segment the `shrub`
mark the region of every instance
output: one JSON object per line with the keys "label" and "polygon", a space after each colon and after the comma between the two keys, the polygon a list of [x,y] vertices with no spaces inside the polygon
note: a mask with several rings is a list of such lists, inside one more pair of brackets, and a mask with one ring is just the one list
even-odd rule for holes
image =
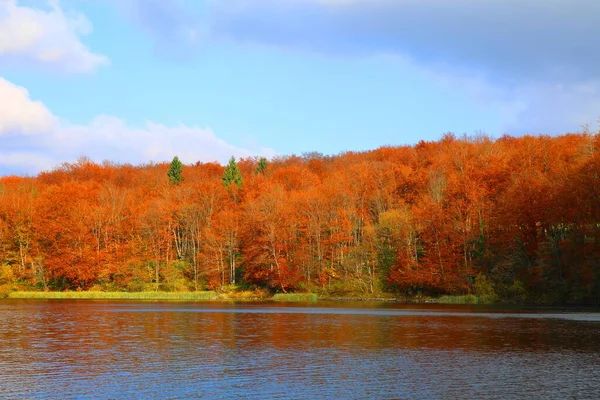
{"label": "shrub", "polygon": [[507,295],[511,300],[516,301],[522,301],[526,294],[526,292],[525,288],[523,284],[520,280],[515,280],[511,286],[507,288]]}
{"label": "shrub", "polygon": [[436,302],[444,304],[490,304],[495,302],[497,296],[492,296],[486,295],[482,296],[478,296],[471,294],[459,296],[442,296],[437,299],[436,298]]}
{"label": "shrub", "polygon": [[480,273],[476,276],[475,281],[473,286],[475,294],[479,296],[495,296],[496,294],[492,282],[484,275]]}
{"label": "shrub", "polygon": [[15,282],[15,278],[13,270],[8,264],[0,264],[0,284],[11,283]]}

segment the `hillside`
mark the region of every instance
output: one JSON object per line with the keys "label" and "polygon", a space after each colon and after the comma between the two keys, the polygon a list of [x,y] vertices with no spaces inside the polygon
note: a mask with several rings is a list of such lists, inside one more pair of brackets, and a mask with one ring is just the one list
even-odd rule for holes
{"label": "hillside", "polygon": [[169,163],[137,166],[92,163],[87,158],[32,177],[4,177],[0,179],[0,283],[4,288],[51,290],[79,289],[183,291],[254,285],[274,291],[311,291],[336,295],[374,295],[386,292],[408,296],[475,293],[515,301],[598,302],[600,290],[600,136],[583,134],[491,138],[481,137],[459,139],[448,133],[440,141],[329,156],[314,153],[276,158],[266,163],[251,158],[237,161],[242,180],[231,179],[231,170],[213,162],[182,166],[182,183],[168,177]]}

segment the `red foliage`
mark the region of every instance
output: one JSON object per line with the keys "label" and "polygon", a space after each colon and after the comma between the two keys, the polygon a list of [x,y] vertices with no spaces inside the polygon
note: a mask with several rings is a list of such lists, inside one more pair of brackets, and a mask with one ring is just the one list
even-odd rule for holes
{"label": "red foliage", "polygon": [[263,174],[256,172],[257,159],[243,159],[239,163],[244,179],[242,188],[233,194],[222,185],[223,166],[213,163],[199,163],[184,168],[185,181],[179,186],[168,185],[167,164],[141,166],[96,164],[84,158],[32,178],[0,177],[0,261],[12,267],[18,278],[38,285],[75,288],[103,284],[127,287],[137,281],[158,284],[180,280],[216,288],[241,281],[284,291],[319,287],[326,290],[375,291],[378,285],[401,290],[458,293],[469,292],[476,274],[485,273],[501,288],[519,281],[534,292],[559,287],[587,297],[599,285],[600,235],[600,164],[598,135],[503,137],[497,140],[481,137],[458,139],[449,133],[437,142],[421,142],[412,147],[386,147],[363,153],[346,153],[332,158],[315,153],[274,159]]}

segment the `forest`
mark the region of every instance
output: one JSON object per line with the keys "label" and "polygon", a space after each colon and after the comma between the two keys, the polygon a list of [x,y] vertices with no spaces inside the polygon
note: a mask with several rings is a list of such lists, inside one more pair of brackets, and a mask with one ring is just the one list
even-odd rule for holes
{"label": "forest", "polygon": [[335,296],[376,296],[387,293],[406,297],[475,294],[516,302],[597,303],[600,298],[600,133],[490,138],[484,135],[457,137],[449,132],[437,141],[328,156],[319,153],[261,158],[231,159],[228,165],[201,162],[184,166],[175,156],[173,162],[138,166],[91,162],[86,157],[31,177],[7,176],[0,178],[0,286],[22,290],[188,291],[258,288],[274,293],[310,292]]}

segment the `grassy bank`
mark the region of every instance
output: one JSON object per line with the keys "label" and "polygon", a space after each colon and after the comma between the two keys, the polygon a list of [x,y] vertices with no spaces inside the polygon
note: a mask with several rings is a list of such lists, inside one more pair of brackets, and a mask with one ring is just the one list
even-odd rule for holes
{"label": "grassy bank", "polygon": [[10,292],[7,298],[16,299],[103,299],[126,300],[219,300],[218,294],[213,291],[191,292],[109,292],[91,291],[69,292],[24,292]]}
{"label": "grassy bank", "polygon": [[0,298],[21,299],[86,299],[109,300],[165,300],[198,301],[260,301],[293,302],[315,302],[319,300],[340,301],[367,301],[409,303],[467,304],[493,304],[497,299],[492,296],[463,295],[459,296],[443,296],[436,298],[405,298],[383,297],[341,297],[319,296],[314,293],[278,293],[271,297],[266,291],[235,291],[221,292],[211,291],[189,292],[163,292],[159,291],[137,292],[113,292],[91,291],[44,292],[28,291],[9,291],[5,290],[0,292]]}
{"label": "grassy bank", "polygon": [[284,302],[316,302],[318,298],[317,294],[311,293],[278,293],[273,296],[273,301]]}
{"label": "grassy bank", "polygon": [[493,296],[478,296],[470,294],[469,295],[451,296],[450,295],[444,296],[431,300],[432,303],[449,304],[492,304],[496,302],[496,298]]}
{"label": "grassy bank", "polygon": [[218,293],[214,291],[190,292],[118,292],[84,291],[48,292],[22,291],[4,292],[4,298],[17,299],[86,299],[109,300],[177,300],[200,301],[261,301],[270,300],[282,302],[317,302],[317,295],[310,293],[299,293],[277,294],[271,298],[266,293],[253,291],[235,291]]}

